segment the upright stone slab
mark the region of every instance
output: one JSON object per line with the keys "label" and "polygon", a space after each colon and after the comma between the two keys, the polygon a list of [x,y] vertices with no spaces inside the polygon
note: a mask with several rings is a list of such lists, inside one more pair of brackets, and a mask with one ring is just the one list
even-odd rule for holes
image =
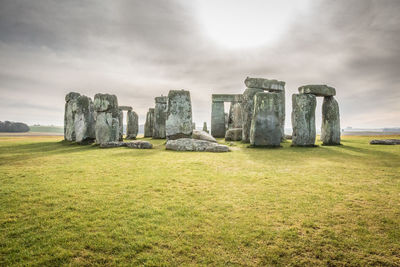
{"label": "upright stone slab", "polygon": [[225,117],[224,106],[224,102],[219,102],[213,101],[212,104],[211,125],[211,135],[216,138],[219,138],[224,137],[225,133]]}
{"label": "upright stone slab", "polygon": [[118,113],[119,117],[118,117],[119,119],[119,141],[123,141],[123,112],[120,108],[118,111],[119,115]]}
{"label": "upright stone slab", "polygon": [[165,96],[155,97],[154,123],[153,130],[153,138],[156,139],[162,139],[166,138],[166,125],[167,113],[168,101],[168,97]]}
{"label": "upright stone slab", "polygon": [[181,90],[170,90],[168,96],[168,104],[166,126],[166,135],[168,140],[173,140],[181,138],[190,138],[192,134],[192,111],[190,93],[189,91]]}
{"label": "upright stone slab", "polygon": [[105,94],[96,94],[94,98],[94,108],[96,112],[96,124],[95,128],[96,136],[96,143],[100,144],[110,142],[115,142],[119,140],[119,114],[117,97],[115,95]]}
{"label": "upright stone slab", "polygon": [[136,112],[132,111],[128,111],[127,114],[127,130],[126,139],[130,139],[131,140],[136,139],[138,132],[139,126],[138,119],[138,115]]}
{"label": "upright stone slab", "polygon": [[228,113],[224,113],[225,121],[225,134],[227,129],[228,129],[229,121],[229,114]]}
{"label": "upright stone slab", "polygon": [[272,147],[276,147],[280,146],[281,138],[281,128],[279,114],[280,106],[279,98],[279,94],[273,93],[260,92],[255,95],[254,100],[254,110],[251,124],[250,137],[250,144],[255,147],[260,146]]}
{"label": "upright stone slab", "polygon": [[256,93],[263,92],[263,90],[262,89],[254,88],[248,88],[243,92],[242,105],[243,124],[242,131],[242,142],[247,143],[251,142],[250,141],[250,133],[251,123],[253,115],[254,105],[254,97]]}
{"label": "upright stone slab", "polygon": [[341,138],[340,121],[339,107],[338,103],[332,95],[328,97],[324,97],[322,108],[322,119],[321,136],[321,140],[323,143],[323,145],[340,145]]}
{"label": "upright stone slab", "polygon": [[239,103],[232,102],[230,107],[229,114],[228,125],[228,129],[235,128],[242,128],[243,124],[243,118],[242,105]]}
{"label": "upright stone slab", "polygon": [[279,117],[280,123],[281,136],[281,140],[282,142],[285,138],[285,134],[284,130],[285,124],[285,118],[286,114],[285,109],[285,92],[284,87],[282,91],[280,91],[276,92],[278,96]]}
{"label": "upright stone slab", "polygon": [[203,129],[201,129],[205,132],[209,133],[209,132],[207,128],[207,122],[204,122],[203,125]]}
{"label": "upright stone slab", "polygon": [[154,108],[149,108],[149,110],[146,115],[146,119],[144,127],[144,137],[151,137],[153,136],[154,118],[155,111]]}
{"label": "upright stone slab", "polygon": [[292,146],[315,146],[316,131],[315,120],[316,98],[313,94],[292,94],[292,126],[293,130],[292,139]]}
{"label": "upright stone slab", "polygon": [[82,144],[87,144],[95,142],[95,129],[94,110],[94,106],[91,98],[83,95],[82,95],[77,98],[76,105],[74,121],[74,129],[76,138],[75,142]]}
{"label": "upright stone slab", "polygon": [[80,94],[75,92],[71,92],[66,95],[65,99],[66,103],[65,105],[64,124],[64,139],[68,141],[74,141],[76,140],[76,136],[74,123],[76,110],[77,108],[77,102],[80,95]]}

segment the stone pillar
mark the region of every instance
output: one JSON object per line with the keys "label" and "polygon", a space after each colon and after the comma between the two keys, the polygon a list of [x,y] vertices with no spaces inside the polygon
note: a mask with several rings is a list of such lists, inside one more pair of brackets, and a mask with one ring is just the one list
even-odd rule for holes
{"label": "stone pillar", "polygon": [[208,133],[207,124],[205,121],[203,124],[203,130],[202,128],[203,131]]}
{"label": "stone pillar", "polygon": [[74,123],[74,129],[76,138],[76,142],[82,144],[86,144],[93,143],[95,139],[95,128],[94,111],[94,107],[91,98],[83,95],[82,95],[77,98],[75,114]]}
{"label": "stone pillar", "polygon": [[128,111],[127,114],[127,128],[126,139],[128,139],[132,140],[136,139],[138,132],[139,125],[138,120],[138,116],[136,112],[132,111]]}
{"label": "stone pillar", "polygon": [[250,132],[250,144],[253,146],[261,146],[276,147],[280,146],[281,138],[280,111],[279,93],[272,93],[260,92],[255,95],[254,100],[254,108]]}
{"label": "stone pillar", "polygon": [[123,111],[121,110],[117,111],[119,112],[119,141],[123,141]]}
{"label": "stone pillar", "polygon": [[162,139],[166,138],[166,124],[167,114],[168,98],[165,96],[155,97],[154,121],[152,138],[157,139]]}
{"label": "stone pillar", "polygon": [[211,125],[211,135],[215,138],[221,138],[225,136],[225,130],[226,132],[225,125],[225,117],[224,106],[224,102],[220,102],[214,101],[212,103]]}
{"label": "stone pillar", "polygon": [[310,94],[292,94],[292,126],[293,130],[292,139],[292,146],[315,146],[316,131],[315,120],[316,96]]}
{"label": "stone pillar", "polygon": [[146,121],[144,127],[144,137],[152,137],[153,135],[154,119],[155,109],[153,108],[149,108],[149,110],[146,115]]}
{"label": "stone pillar", "polygon": [[192,130],[196,130],[196,126],[195,122],[192,122]]}
{"label": "stone pillar", "polygon": [[76,136],[74,124],[76,110],[77,106],[77,102],[80,95],[79,93],[73,92],[69,92],[65,97],[66,104],[65,104],[64,125],[64,139],[68,141],[74,141],[76,140]]}
{"label": "stone pillar", "polygon": [[166,131],[166,136],[168,140],[173,140],[181,138],[190,138],[192,133],[192,111],[191,100],[189,91],[181,90],[170,90],[168,96],[168,106],[167,110]]}
{"label": "stone pillar", "polygon": [[242,106],[241,104],[236,102],[232,102],[230,106],[228,124],[228,129],[237,128],[242,128],[243,126],[243,117]]}
{"label": "stone pillar", "polygon": [[242,105],[243,119],[242,140],[242,142],[246,143],[250,143],[250,133],[251,123],[253,115],[254,105],[254,98],[255,94],[259,92],[263,92],[263,90],[262,89],[254,88],[248,88],[244,91],[243,96]]}
{"label": "stone pillar", "polygon": [[95,128],[96,138],[96,143],[100,144],[108,142],[117,142],[119,139],[119,116],[118,101],[116,95],[104,94],[96,94],[94,98],[94,108],[96,112],[96,124]]}
{"label": "stone pillar", "polygon": [[229,118],[229,114],[228,113],[224,113],[225,128],[225,135],[226,133],[227,128],[228,130]]}
{"label": "stone pillar", "polygon": [[285,90],[277,92],[276,92],[278,95],[279,116],[281,133],[281,140],[282,142],[285,138],[285,134],[284,130],[285,126],[285,118],[286,114],[285,109]]}
{"label": "stone pillar", "polygon": [[322,119],[321,136],[321,140],[323,143],[323,145],[340,145],[341,137],[340,123],[340,119],[339,108],[338,103],[333,96],[326,96],[323,101],[322,110]]}

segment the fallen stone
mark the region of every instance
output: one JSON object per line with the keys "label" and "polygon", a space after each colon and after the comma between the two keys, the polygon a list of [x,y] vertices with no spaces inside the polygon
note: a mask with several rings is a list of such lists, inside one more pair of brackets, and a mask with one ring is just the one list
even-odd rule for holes
{"label": "fallen stone", "polygon": [[315,117],[316,99],[315,95],[309,94],[292,94],[292,127],[293,131],[292,138],[292,146],[315,146],[316,130],[315,121]]}
{"label": "fallen stone", "polygon": [[182,138],[187,138],[191,137],[193,129],[192,128],[192,108],[191,103],[190,92],[183,90],[170,90],[168,96],[168,100],[166,126],[166,135],[167,139],[172,140]]}
{"label": "fallen stone", "polygon": [[213,136],[208,133],[204,131],[197,130],[193,130],[192,137],[193,139],[209,141],[210,142],[214,142],[216,143],[217,141]]}
{"label": "fallen stone", "polygon": [[340,119],[339,108],[338,103],[333,96],[329,97],[324,97],[322,108],[322,117],[321,136],[321,140],[324,145],[340,145],[341,138]]}
{"label": "fallen stone", "polygon": [[261,78],[252,78],[248,77],[245,79],[245,83],[246,87],[251,88],[257,88],[270,91],[282,91],[284,90],[285,82],[276,80],[272,80]]}
{"label": "fallen stone", "polygon": [[400,145],[400,139],[382,139],[378,140],[371,140],[370,143],[372,145]]}
{"label": "fallen stone", "polygon": [[231,128],[233,129],[228,129],[225,136],[225,141],[241,141],[242,139],[242,128]]}
{"label": "fallen stone", "polygon": [[134,140],[137,136],[139,128],[138,118],[138,114],[136,112],[132,111],[128,111],[127,114],[127,130],[126,139]]}
{"label": "fallen stone", "polygon": [[107,142],[101,143],[99,147],[102,148],[108,148],[125,147],[126,145],[126,143],[124,142],[112,141],[114,142]]}
{"label": "fallen stone", "polygon": [[187,138],[183,138],[179,139],[173,140],[168,140],[166,144],[166,149],[168,150],[181,151],[188,151],[209,152],[226,152],[230,151],[228,146],[217,144],[219,143],[210,142],[203,140],[199,140]]}
{"label": "fallen stone", "polygon": [[300,94],[312,94],[316,96],[334,96],[336,95],[336,91],[335,88],[325,85],[306,85],[298,88]]}
{"label": "fallen stone", "polygon": [[259,92],[263,92],[263,90],[262,89],[252,88],[248,88],[244,91],[243,95],[242,102],[243,121],[242,142],[247,143],[251,142],[250,141],[250,133],[251,123],[253,115],[254,105],[254,95]]}
{"label": "fallen stone", "polygon": [[279,147],[282,138],[280,121],[279,112],[279,98],[280,96],[276,93],[259,92],[255,95],[254,102],[254,111],[251,125],[250,138],[250,143],[252,146]]}
{"label": "fallen stone", "polygon": [[151,143],[147,141],[135,140],[137,141],[127,142],[126,141],[125,146],[129,147],[127,148],[142,149],[152,149],[152,147],[153,147]]}

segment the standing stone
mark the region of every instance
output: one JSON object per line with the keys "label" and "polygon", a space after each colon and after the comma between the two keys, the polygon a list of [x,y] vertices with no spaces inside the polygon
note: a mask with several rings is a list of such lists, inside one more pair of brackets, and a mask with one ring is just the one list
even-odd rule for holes
{"label": "standing stone", "polygon": [[65,105],[64,124],[64,139],[68,141],[74,141],[76,140],[76,136],[74,123],[76,110],[77,108],[77,102],[80,95],[80,94],[75,92],[71,92],[66,95],[65,99],[66,103]]}
{"label": "standing stone", "polygon": [[316,134],[315,117],[316,101],[316,97],[311,94],[292,94],[292,126],[293,130],[292,139],[292,146],[314,146],[315,142]]}
{"label": "standing stone", "polygon": [[189,91],[181,90],[170,90],[168,96],[168,104],[166,126],[166,133],[167,139],[172,140],[183,138],[190,138],[192,134],[192,111],[190,93]]}
{"label": "standing stone", "polygon": [[340,145],[341,138],[340,125],[340,120],[339,107],[338,103],[333,96],[328,97],[324,97],[322,108],[322,119],[321,136],[321,140],[323,143],[323,145]]}
{"label": "standing stone", "polygon": [[104,94],[96,94],[94,100],[94,108],[96,112],[96,124],[95,128],[96,136],[96,143],[100,144],[110,142],[115,142],[119,140],[119,118],[118,101],[116,95]]}
{"label": "standing stone", "polygon": [[95,128],[94,111],[94,107],[91,98],[83,95],[82,95],[77,98],[75,113],[74,122],[74,129],[76,138],[76,142],[83,144],[93,143],[95,139]]}
{"label": "standing stone", "polygon": [[279,97],[280,97],[278,93],[272,93],[260,92],[255,95],[254,102],[254,109],[251,126],[250,135],[250,144],[253,146],[265,146],[276,147],[280,146],[281,138],[282,137],[280,124],[279,111]]}
{"label": "standing stone", "polygon": [[282,142],[285,138],[285,134],[284,130],[285,124],[285,118],[286,114],[285,109],[285,91],[284,89],[281,91],[276,92],[278,96],[279,117],[280,123],[281,136],[281,140]]}
{"label": "standing stone", "polygon": [[229,123],[229,114],[228,113],[224,113],[225,125],[225,132],[226,134],[226,130],[230,127],[228,127]]}
{"label": "standing stone", "polygon": [[240,103],[236,103],[232,102],[230,106],[228,124],[228,129],[235,128],[242,128],[243,124],[243,118],[242,106]]}
{"label": "standing stone", "polygon": [[154,139],[162,139],[166,138],[166,127],[167,113],[168,101],[168,97],[165,96],[155,97],[154,123],[153,128],[153,135],[152,135]]}
{"label": "standing stone", "polygon": [[251,123],[253,115],[254,105],[254,98],[255,94],[259,92],[263,92],[263,90],[262,89],[254,88],[248,88],[244,91],[243,95],[242,106],[243,121],[242,136],[242,142],[247,143],[251,142],[250,141],[250,133]]}
{"label": "standing stone", "polygon": [[119,141],[123,141],[123,111],[119,109],[118,111],[119,113],[119,118],[118,116],[119,120]]}
{"label": "standing stone", "polygon": [[138,133],[139,125],[138,120],[138,116],[136,112],[132,111],[128,111],[127,114],[127,128],[126,139],[130,139],[131,140],[136,139]]}
{"label": "standing stone", "polygon": [[225,126],[225,121],[224,102],[222,101],[213,101],[212,104],[211,128],[211,134],[213,137],[218,138],[224,137],[226,129]]}
{"label": "standing stone", "polygon": [[146,115],[146,121],[144,127],[144,137],[152,137],[153,135],[154,117],[155,112],[154,108],[149,108],[149,110]]}
{"label": "standing stone", "polygon": [[207,128],[207,124],[205,121],[203,124],[203,129],[201,129],[205,132],[209,133],[208,129]]}

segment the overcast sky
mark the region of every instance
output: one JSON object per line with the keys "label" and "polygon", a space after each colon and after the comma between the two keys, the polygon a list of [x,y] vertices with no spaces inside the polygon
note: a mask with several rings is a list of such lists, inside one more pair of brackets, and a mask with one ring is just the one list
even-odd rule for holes
{"label": "overcast sky", "polygon": [[[45,124],[63,125],[64,95],[72,90],[92,97],[99,92],[116,94],[120,105],[131,105],[140,116],[140,125],[144,123],[146,111],[154,105],[154,97],[167,94],[170,89],[185,89],[191,92],[194,120],[198,126],[204,121],[210,122],[211,110],[211,93],[241,93],[245,90],[244,79],[249,76],[282,80],[286,82],[286,126],[290,128],[291,96],[299,86],[307,84],[327,84],[336,88],[341,115],[341,127],[391,127],[400,125],[400,0],[343,0],[339,1],[307,0],[238,0],[232,1],[214,0],[182,1],[152,0],[135,1],[61,0],[57,1],[35,0],[0,0],[0,120],[6,120]],[[317,111],[319,128],[321,107]]]}

